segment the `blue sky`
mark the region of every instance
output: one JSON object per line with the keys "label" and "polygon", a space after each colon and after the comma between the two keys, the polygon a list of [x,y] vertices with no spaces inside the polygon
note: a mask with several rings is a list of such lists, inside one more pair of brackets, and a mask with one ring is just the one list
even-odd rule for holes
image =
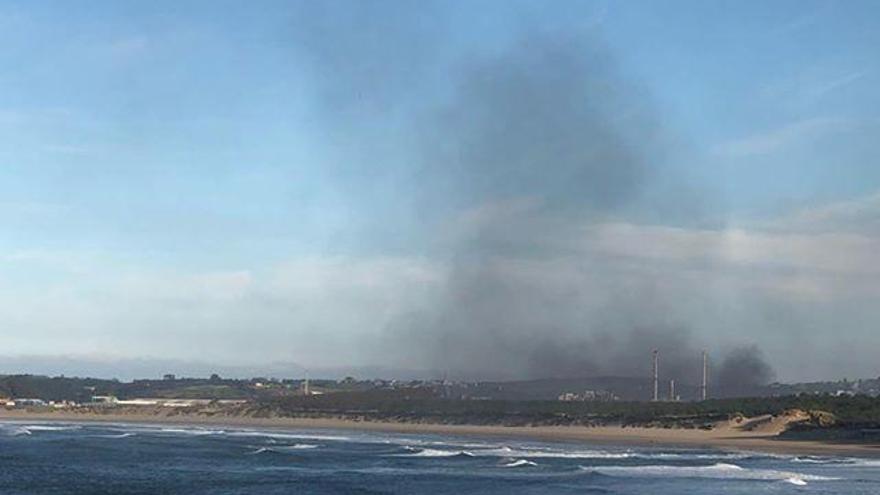
{"label": "blue sky", "polygon": [[[535,174],[501,187],[496,181],[469,194],[443,194],[444,179],[458,192],[482,178],[446,175],[447,168],[424,164],[426,155],[444,156],[445,131],[435,123],[475,105],[460,96],[494,60],[514,60],[538,38],[574,38],[600,61],[602,81],[618,88],[600,110],[646,171],[627,204],[597,213],[609,222],[673,229],[730,240],[732,231],[758,236],[794,231],[807,246],[788,250],[824,253],[828,234],[859,236],[844,246],[862,253],[877,240],[871,213],[880,184],[878,133],[880,129],[880,14],[876,2],[767,2],[512,2],[366,3],[344,2],[4,2],[0,7],[0,223],[0,292],[11,299],[0,311],[9,355],[157,356],[253,363],[266,357],[320,366],[380,359],[351,350],[331,358],[315,358],[340,343],[383,333],[395,316],[428,306],[444,291],[448,261],[458,253],[462,221],[533,201],[547,205],[560,196],[569,208],[538,207],[542,224],[566,221],[565,239],[582,227],[617,233],[594,224],[576,227],[597,205],[568,197],[557,181],[531,187]],[[768,312],[787,314],[785,323],[763,319],[748,336],[773,354],[813,316],[788,300]],[[719,294],[735,323],[756,310],[745,295],[758,276],[737,274],[746,281]],[[826,315],[847,314],[856,297],[821,280],[811,283],[828,294]],[[858,315],[839,323],[856,339],[867,336],[878,315],[860,308]],[[712,313],[705,306],[677,310],[675,321],[704,329]],[[814,258],[808,258],[781,285],[804,282]],[[277,349],[313,335],[316,348],[281,352]],[[378,307],[356,291],[374,291],[377,277],[384,298]],[[221,340],[196,353],[187,347],[209,334]],[[363,286],[349,287],[341,274],[364,272]],[[249,334],[265,342],[242,354],[239,347]],[[867,356],[845,373],[873,373]],[[795,376],[799,364],[792,360],[782,364],[781,376]],[[728,332],[721,328],[694,332],[707,337]],[[715,267],[711,278],[729,280],[727,272]],[[791,257],[759,262],[787,266]],[[813,240],[804,237],[818,229],[827,235]],[[157,293],[194,288],[153,300]],[[654,259],[655,253],[631,253],[636,258]],[[869,219],[852,221],[853,210]],[[697,253],[700,264],[713,256]],[[837,366],[828,353],[827,370]]]}

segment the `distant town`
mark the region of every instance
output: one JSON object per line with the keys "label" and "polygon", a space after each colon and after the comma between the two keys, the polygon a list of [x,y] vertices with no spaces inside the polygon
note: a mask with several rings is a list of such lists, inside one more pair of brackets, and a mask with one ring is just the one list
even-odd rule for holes
{"label": "distant town", "polygon": [[[393,391],[410,391],[442,400],[488,401],[635,402],[641,401],[688,402],[702,400],[700,386],[681,384],[677,391],[672,387],[667,394],[654,395],[652,382],[647,379],[622,377],[556,378],[516,381],[481,381],[357,379],[351,376],[338,380],[321,379],[256,377],[248,379],[229,379],[215,374],[205,378],[179,377],[172,373],[156,379],[139,379],[128,382],[104,379],[31,375],[0,375],[0,406],[8,408],[49,408],[58,409],[135,406],[178,408],[213,404],[229,405],[291,397],[312,397],[330,394]],[[812,395],[845,396],[863,395],[874,398],[880,396],[880,378],[787,384],[773,383],[751,391],[749,397],[774,397]],[[730,398],[729,394],[710,394],[707,398]]]}

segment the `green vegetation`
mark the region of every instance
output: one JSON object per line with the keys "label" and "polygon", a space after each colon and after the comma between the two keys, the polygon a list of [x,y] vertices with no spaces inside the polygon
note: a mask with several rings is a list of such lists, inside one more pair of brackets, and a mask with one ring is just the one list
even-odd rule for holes
{"label": "green vegetation", "polygon": [[[331,394],[307,397],[283,397],[260,401],[255,407],[258,413],[288,416],[346,416],[364,419],[459,424],[552,425],[596,425],[609,424],[689,427],[696,428],[707,427],[717,421],[739,416],[780,415],[790,410],[819,411],[829,413],[837,425],[866,427],[880,424],[880,399],[863,396],[795,396],[714,400],[699,402],[570,402],[548,401],[452,400],[441,398],[431,389],[386,390]],[[827,421],[822,426],[830,426]]]}
{"label": "green vegetation", "polygon": [[[290,380],[280,381],[263,378],[239,379],[225,379],[215,375],[209,378],[176,378],[172,375],[164,379],[145,379],[123,382],[116,380],[68,377],[52,377],[37,375],[0,375],[0,397],[21,398],[36,398],[48,401],[68,400],[80,403],[89,402],[95,396],[114,396],[120,399],[147,398],[186,399],[243,399],[250,400],[296,394],[301,390],[302,380]],[[373,388],[373,383],[348,379],[339,381],[329,380],[312,380],[310,389],[323,392],[356,391]]]}
{"label": "green vegetation", "polygon": [[129,383],[113,380],[61,377],[50,377],[34,375],[0,375],[0,397],[25,398],[35,398],[58,401],[62,400],[73,401],[80,403],[89,402],[95,396],[115,396],[121,399],[144,397],[191,399],[243,399],[254,398],[258,395],[246,381],[223,380],[219,382],[200,379],[156,380],[137,380]]}
{"label": "green vegetation", "polygon": [[352,419],[478,425],[602,425],[611,424],[665,427],[708,428],[717,421],[742,416],[779,415],[794,409],[811,413],[811,420],[800,425],[799,429],[822,428],[867,429],[880,427],[880,399],[866,395],[799,394],[774,397],[721,399],[701,402],[638,402],[634,401],[570,402],[551,400],[491,399],[482,395],[493,387],[507,393],[517,384],[497,384],[468,387],[482,394],[468,399],[450,397],[448,385],[412,382],[404,384],[385,382],[313,380],[310,388],[323,394],[303,396],[300,381],[279,381],[257,378],[246,380],[223,379],[216,376],[209,379],[191,379],[136,380],[129,383],[107,380],[21,375],[0,376],[0,397],[64,400],[88,403],[94,396],[111,395],[120,399],[141,398],[208,399],[245,399],[249,403],[230,409],[228,413],[267,416],[299,416],[344,417]]}

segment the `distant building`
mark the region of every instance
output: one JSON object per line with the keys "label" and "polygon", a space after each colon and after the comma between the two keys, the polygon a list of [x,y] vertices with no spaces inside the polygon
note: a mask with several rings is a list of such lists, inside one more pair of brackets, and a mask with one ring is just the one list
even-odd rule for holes
{"label": "distant building", "polygon": [[610,402],[619,400],[619,397],[609,391],[603,390],[587,390],[582,393],[569,392],[565,392],[559,395],[557,399],[560,401],[571,402]]}
{"label": "distant building", "polygon": [[172,381],[176,380],[176,375],[174,374],[167,374],[163,375],[163,380],[170,381]]}
{"label": "distant building", "polygon": [[104,396],[92,396],[91,400],[91,404],[93,405],[112,406],[118,404],[118,400],[115,396],[109,395]]}
{"label": "distant building", "polygon": [[122,400],[117,400],[114,404],[121,406],[154,406],[161,405],[161,402],[157,399],[144,399],[134,398],[136,399]]}

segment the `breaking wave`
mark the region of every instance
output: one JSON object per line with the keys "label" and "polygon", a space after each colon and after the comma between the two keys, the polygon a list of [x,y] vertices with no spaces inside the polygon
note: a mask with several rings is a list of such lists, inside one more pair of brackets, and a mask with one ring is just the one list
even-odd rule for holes
{"label": "breaking wave", "polygon": [[723,452],[707,453],[685,452],[645,452],[623,451],[589,450],[561,450],[545,448],[514,447],[504,446],[498,447],[484,444],[455,445],[451,448],[431,448],[418,445],[408,445],[404,447],[415,452],[421,450],[446,451],[448,456],[465,450],[461,447],[468,447],[467,452],[476,457],[532,458],[585,459],[610,459],[677,460],[714,460],[723,461],[764,458],[775,458],[776,456],[744,452]]}
{"label": "breaking wave", "polygon": [[278,432],[256,431],[243,430],[227,432],[227,435],[233,437],[250,437],[267,438],[279,440],[312,440],[335,441],[352,441],[351,437],[335,435],[309,434],[303,433],[292,433]]}
{"label": "breaking wave", "polygon": [[43,431],[47,432],[56,431],[70,431],[82,429],[80,425],[64,425],[40,424],[4,423],[6,424],[0,424],[0,435],[9,436],[14,436],[31,435],[35,432],[39,432]]}
{"label": "breaking wave", "polygon": [[32,433],[28,428],[21,426],[15,426],[9,427],[5,426],[0,427],[0,434],[6,436],[10,436],[31,435]]}
{"label": "breaking wave", "polygon": [[161,428],[158,432],[164,433],[168,433],[186,435],[200,436],[215,435],[222,435],[227,432],[224,430],[216,430],[197,428]]}
{"label": "breaking wave", "polygon": [[875,468],[880,467],[880,459],[850,458],[837,458],[829,457],[807,456],[793,458],[791,462],[806,464],[827,465],[842,468]]}
{"label": "breaking wave", "polygon": [[67,431],[78,430],[82,427],[78,425],[54,425],[32,424],[23,426],[27,429],[31,431]]}
{"label": "breaking wave", "polygon": [[415,451],[411,453],[399,455],[403,457],[425,457],[429,458],[450,457],[475,457],[474,453],[468,451],[458,450],[445,450],[425,448],[426,449],[410,449]]}
{"label": "breaking wave", "polygon": [[132,432],[123,432],[125,433],[113,434],[103,434],[93,435],[91,436],[97,438],[114,439],[118,439],[127,438],[136,435]]}
{"label": "breaking wave", "polygon": [[561,451],[537,449],[531,449],[513,448],[505,446],[499,448],[480,450],[474,451],[474,454],[480,456],[491,456],[521,458],[557,458],[580,459],[626,459],[637,455],[629,452],[613,452],[592,450],[580,451]]}
{"label": "breaking wave", "polygon": [[319,447],[319,445],[313,444],[295,444],[293,445],[281,446],[275,445],[268,447],[261,447],[250,453],[251,454],[258,454],[267,452],[278,453],[289,453],[294,451],[309,450],[315,449]]}

